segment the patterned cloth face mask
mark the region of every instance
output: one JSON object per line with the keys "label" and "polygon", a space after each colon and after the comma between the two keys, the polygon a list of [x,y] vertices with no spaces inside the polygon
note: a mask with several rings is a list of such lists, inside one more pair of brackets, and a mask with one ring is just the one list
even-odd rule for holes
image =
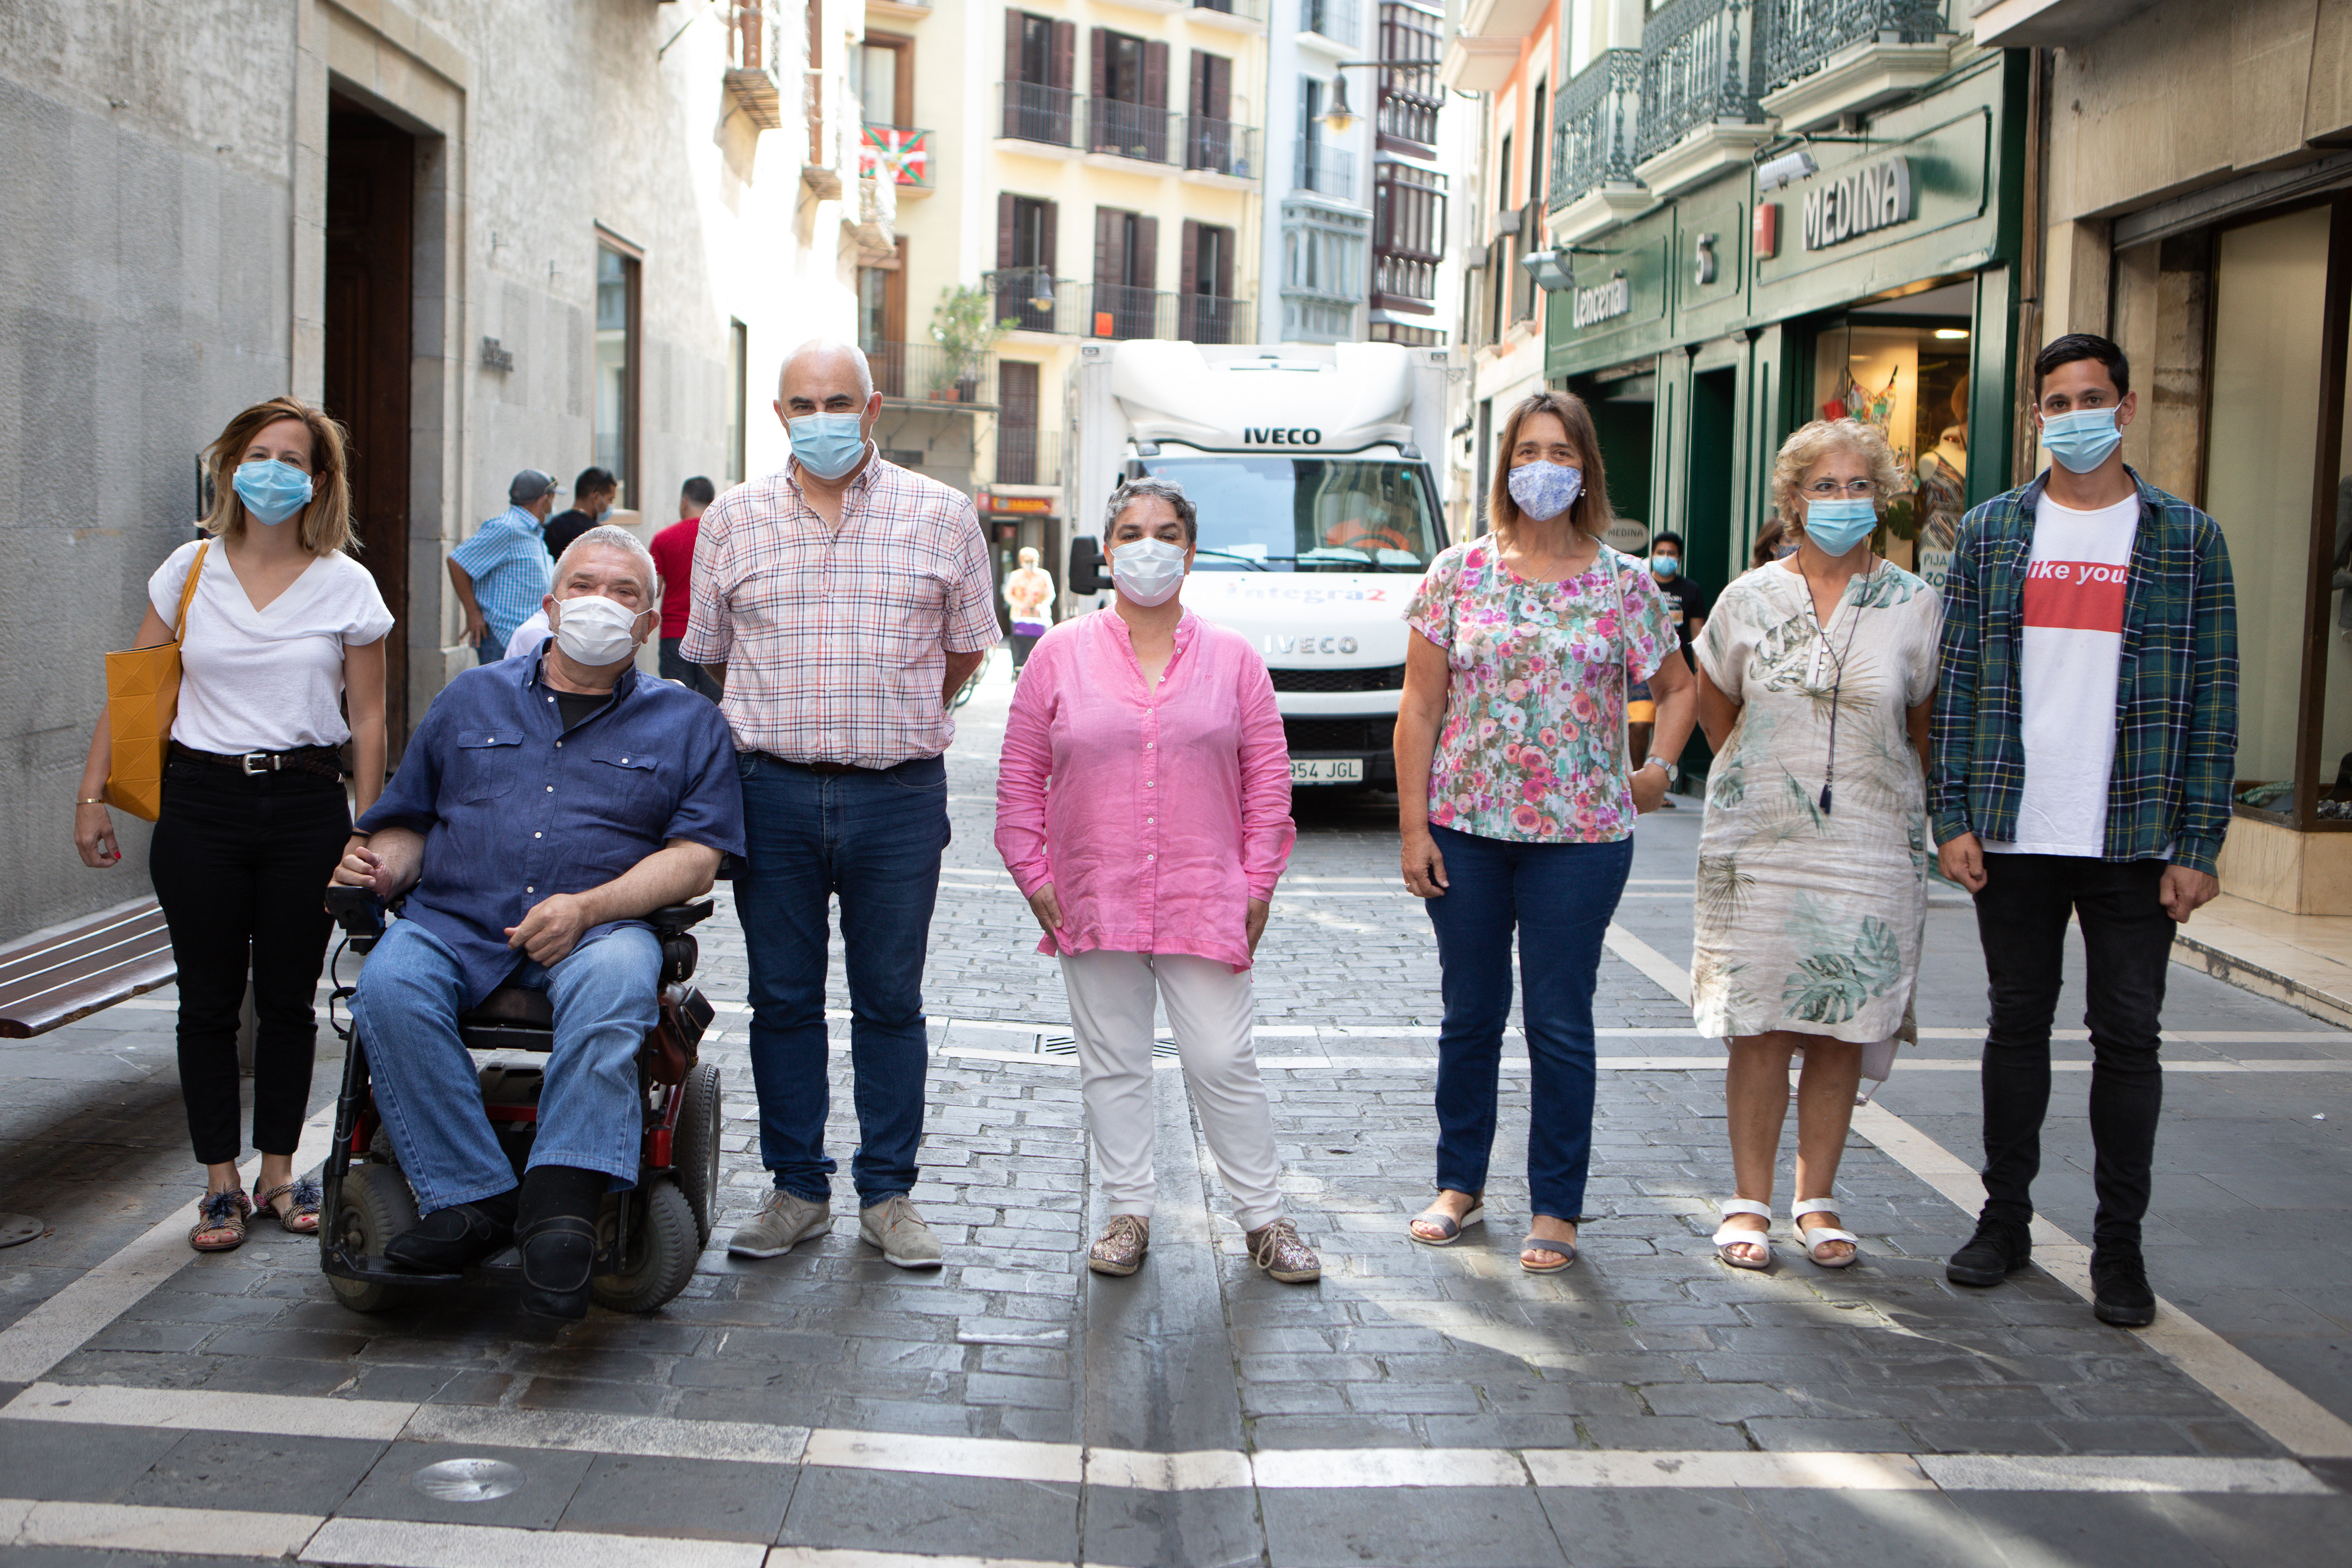
{"label": "patterned cloth face mask", "polygon": [[1540,461],[1509,469],[1507,483],[1512,499],[1525,514],[1538,520],[1548,520],[1567,511],[1582,493],[1582,474],[1577,466]]}

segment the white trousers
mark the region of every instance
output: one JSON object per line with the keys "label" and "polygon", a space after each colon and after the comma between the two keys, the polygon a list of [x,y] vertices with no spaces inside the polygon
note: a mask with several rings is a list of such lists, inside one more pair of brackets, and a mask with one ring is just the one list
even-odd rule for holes
{"label": "white trousers", "polygon": [[1148,1218],[1153,1213],[1155,1121],[1152,1051],[1155,995],[1165,1005],[1182,1067],[1209,1146],[1244,1229],[1255,1230],[1281,1217],[1279,1171],[1266,1093],[1256,1063],[1252,1035],[1254,1003],[1251,972],[1235,973],[1223,962],[1190,956],[1096,951],[1061,956],[1089,1124],[1109,1214]]}

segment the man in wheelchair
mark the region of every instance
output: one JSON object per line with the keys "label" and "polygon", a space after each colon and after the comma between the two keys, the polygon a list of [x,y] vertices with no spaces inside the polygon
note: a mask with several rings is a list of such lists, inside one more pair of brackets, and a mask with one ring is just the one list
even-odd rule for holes
{"label": "man in wheelchair", "polygon": [[[643,1102],[635,1063],[658,1011],[661,945],[640,916],[708,892],[724,854],[745,849],[732,736],[716,706],[684,687],[639,674],[632,658],[660,622],[656,569],[645,547],[624,530],[604,526],[582,534],[559,560],[547,606],[554,633],[537,654],[462,671],[433,703],[383,796],[361,820],[333,880],[406,904],[370,955],[351,1005],[378,1111],[424,1219],[383,1247],[387,1260],[422,1272],[450,1273],[519,1243],[526,1310],[562,1319],[585,1316],[603,1195],[632,1186],[639,1174]],[[489,1121],[458,1019],[502,987],[543,991],[551,1005],[553,1037],[527,1173],[520,1185]]]}

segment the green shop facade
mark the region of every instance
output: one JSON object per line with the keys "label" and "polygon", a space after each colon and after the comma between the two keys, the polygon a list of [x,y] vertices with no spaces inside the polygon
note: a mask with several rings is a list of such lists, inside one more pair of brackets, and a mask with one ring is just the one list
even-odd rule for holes
{"label": "green shop facade", "polygon": [[[1560,246],[1574,284],[1549,298],[1545,379],[1587,400],[1601,436],[1612,504],[1648,533],[1679,532],[1694,580],[1713,591],[1745,570],[1756,534],[1770,516],[1773,455],[1789,434],[1811,419],[1853,415],[1885,428],[1914,485],[1890,505],[1878,544],[1891,559],[1939,581],[1960,514],[2011,485],[2019,344],[2018,276],[2027,76],[2024,56],[1984,51],[1896,104],[1801,144],[1818,170],[1774,189],[1760,189],[1757,163],[1744,161],[1607,230]],[[1799,147],[1786,138],[1765,152]]]}

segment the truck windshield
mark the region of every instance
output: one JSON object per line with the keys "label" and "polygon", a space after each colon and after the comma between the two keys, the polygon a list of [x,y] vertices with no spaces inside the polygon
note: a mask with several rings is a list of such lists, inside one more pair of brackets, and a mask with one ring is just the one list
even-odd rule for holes
{"label": "truck windshield", "polygon": [[1198,508],[1199,547],[1195,570],[1423,571],[1443,543],[1424,466],[1395,460],[1279,456],[1202,455],[1142,459],[1143,471],[1180,482]]}

